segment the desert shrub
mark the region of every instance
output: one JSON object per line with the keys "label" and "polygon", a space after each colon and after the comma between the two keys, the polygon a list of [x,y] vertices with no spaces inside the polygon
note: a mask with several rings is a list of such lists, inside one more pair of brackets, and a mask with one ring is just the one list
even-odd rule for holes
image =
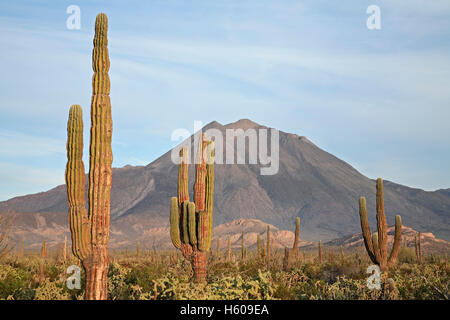
{"label": "desert shrub", "polygon": [[0,265],[0,299],[7,299],[8,297],[16,299],[32,299],[34,296],[34,291],[30,289],[31,283],[31,277],[30,273],[25,270],[17,268],[14,268],[8,265]]}
{"label": "desert shrub", "polygon": [[37,300],[66,300],[70,299],[70,296],[65,289],[64,283],[58,283],[54,282],[49,279],[45,279],[43,283],[38,286],[35,291],[35,297],[33,297]]}

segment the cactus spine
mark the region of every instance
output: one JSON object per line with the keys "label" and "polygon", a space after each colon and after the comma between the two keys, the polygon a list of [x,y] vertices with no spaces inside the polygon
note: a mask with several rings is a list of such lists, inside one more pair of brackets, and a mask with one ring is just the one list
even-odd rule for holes
{"label": "cactus spine", "polygon": [[365,246],[369,256],[373,263],[378,264],[381,270],[382,271],[386,271],[396,263],[397,258],[400,247],[402,235],[402,227],[401,218],[398,214],[395,218],[395,230],[394,243],[389,258],[387,252],[387,224],[384,207],[383,186],[382,178],[378,178],[376,185],[376,208],[377,212],[376,216],[377,222],[377,231],[371,235],[371,233],[368,222],[366,204],[366,199],[362,196],[359,200],[359,211],[361,223],[361,227]]}
{"label": "cactus spine", "polygon": [[418,234],[415,238],[415,251],[418,263],[421,264],[422,264],[423,260],[422,259],[422,253],[421,238],[421,234],[419,231]]}
{"label": "cactus spine", "polygon": [[109,240],[110,212],[110,195],[112,180],[112,152],[111,148],[112,124],[110,97],[110,82],[108,73],[110,65],[107,44],[107,32],[108,24],[106,14],[100,13],[96,18],[95,24],[94,47],[92,55],[93,68],[94,74],[92,80],[93,93],[91,103],[90,153],[89,160],[88,193],[88,211],[86,210],[84,197],[85,180],[84,165],[82,161],[83,135],[82,108],[78,105],[72,105],[69,114],[67,152],[68,160],[66,170],[66,181],[69,206],[69,221],[72,238],[72,248],[74,255],[80,259],[86,272],[86,287],[85,298],[91,300],[105,300],[107,296],[107,276],[109,261],[107,244]]}
{"label": "cactus spine", "polygon": [[212,237],[213,203],[214,177],[214,142],[206,140],[206,135],[202,134],[199,142],[195,170],[194,197],[194,202],[189,202],[188,183],[188,162],[189,156],[187,147],[180,150],[180,159],[178,175],[178,196],[171,199],[170,216],[170,233],[173,245],[182,251],[184,257],[191,262],[194,274],[193,282],[202,282],[206,281],[207,252],[210,250]]}

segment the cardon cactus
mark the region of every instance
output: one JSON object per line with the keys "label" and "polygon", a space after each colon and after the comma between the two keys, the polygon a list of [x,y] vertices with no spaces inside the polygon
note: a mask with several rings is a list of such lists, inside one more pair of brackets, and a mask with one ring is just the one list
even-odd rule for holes
{"label": "cardon cactus", "polygon": [[268,224],[267,229],[266,242],[267,240],[266,247],[267,252],[266,256],[267,260],[267,264],[271,263],[270,262],[271,245],[270,236],[270,227]]}
{"label": "cardon cactus", "polygon": [[421,264],[423,263],[422,254],[421,236],[421,234],[419,231],[417,237],[416,235],[414,241],[415,247],[415,251],[417,260],[419,264]]}
{"label": "cardon cactus", "polygon": [[180,150],[180,159],[178,175],[178,196],[171,198],[170,213],[170,233],[173,245],[180,250],[185,258],[191,262],[194,274],[193,279],[194,282],[202,282],[206,281],[207,253],[210,250],[212,237],[213,203],[214,179],[214,145],[213,141],[208,141],[203,133],[199,142],[197,158],[195,168],[194,198],[194,202],[189,202],[188,181],[188,164],[189,155],[187,147]]}
{"label": "cardon cactus", "polygon": [[285,253],[283,263],[283,267],[285,271],[289,270],[291,267],[293,259],[297,257],[298,253],[298,248],[300,229],[300,218],[298,217],[297,216],[296,221],[295,237],[294,240],[293,247],[290,251],[288,248],[285,248]]}
{"label": "cardon cactus", "polygon": [[322,262],[322,245],[321,240],[319,240],[318,245],[318,259],[320,265]]}
{"label": "cardon cactus", "polygon": [[376,208],[377,232],[371,234],[368,222],[366,204],[366,200],[364,196],[359,199],[359,211],[361,223],[361,227],[365,246],[369,256],[373,263],[378,264],[381,270],[382,271],[386,271],[396,263],[396,262],[400,247],[402,234],[402,225],[401,218],[398,214],[395,218],[395,233],[393,246],[389,257],[388,259],[387,246],[387,223],[384,206],[383,185],[382,179],[378,177],[376,185]]}
{"label": "cardon cactus", "polygon": [[246,253],[245,240],[245,236],[244,232],[242,232],[241,241],[241,259],[244,260],[245,258]]}
{"label": "cardon cactus", "polygon": [[112,180],[112,152],[111,148],[112,124],[110,98],[110,82],[108,74],[110,64],[107,46],[107,32],[108,24],[106,14],[100,13],[97,17],[95,23],[94,49],[92,55],[94,75],[92,81],[93,93],[91,103],[90,153],[89,161],[88,192],[88,212],[85,206],[85,173],[82,159],[83,143],[83,131],[82,110],[79,105],[74,105],[70,108],[68,126],[67,154],[68,158],[65,175],[69,208],[69,223],[71,232],[73,254],[80,259],[86,272],[86,284],[85,299],[103,300],[107,298],[107,276],[109,263],[108,250],[110,219],[110,195]]}
{"label": "cardon cactus", "polygon": [[231,247],[231,241],[230,236],[228,236],[227,243],[227,261],[230,262],[231,260],[231,254],[232,256]]}

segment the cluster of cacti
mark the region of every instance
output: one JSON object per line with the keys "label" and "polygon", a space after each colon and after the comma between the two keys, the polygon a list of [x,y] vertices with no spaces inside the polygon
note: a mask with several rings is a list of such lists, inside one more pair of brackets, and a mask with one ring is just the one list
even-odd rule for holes
{"label": "cluster of cacti", "polygon": [[95,26],[94,46],[92,57],[94,75],[92,81],[93,93],[91,103],[90,151],[89,160],[88,193],[88,212],[85,206],[85,173],[82,159],[83,147],[83,132],[82,109],[80,105],[72,105],[69,113],[67,151],[68,160],[65,175],[69,208],[69,223],[71,232],[73,254],[80,259],[86,272],[86,282],[85,299],[107,299],[107,275],[109,264],[108,249],[110,218],[110,195],[112,180],[112,152],[111,148],[112,126],[110,96],[110,82],[108,73],[110,65],[107,44],[107,32],[108,26],[106,14],[101,13],[96,17]]}
{"label": "cluster of cacti", "polygon": [[365,246],[369,256],[373,263],[377,264],[382,271],[386,271],[396,263],[397,258],[402,238],[402,227],[401,218],[398,214],[395,218],[395,233],[393,246],[389,257],[388,259],[387,246],[387,223],[384,206],[383,185],[382,179],[378,177],[376,184],[376,208],[377,232],[371,234],[368,222],[366,205],[366,201],[365,197],[361,197],[359,201],[359,210],[361,223],[361,227]]}
{"label": "cluster of cacti", "polygon": [[414,240],[415,244],[415,252],[417,260],[419,264],[422,264],[423,260],[422,259],[422,251],[421,238],[421,234],[419,231],[417,237],[416,235]]}
{"label": "cluster of cacti", "polygon": [[297,258],[298,254],[298,248],[300,229],[300,218],[298,217],[297,216],[296,221],[295,237],[294,240],[293,247],[290,251],[286,246],[285,251],[283,263],[283,267],[286,271],[291,268],[291,267],[293,260]]}
{"label": "cluster of cacti", "polygon": [[207,264],[207,254],[211,246],[213,218],[214,165],[214,145],[213,141],[208,141],[205,134],[202,134],[198,146],[198,152],[195,167],[194,202],[189,202],[188,181],[188,163],[189,155],[187,147],[180,150],[180,159],[178,175],[178,196],[171,199],[170,212],[170,233],[173,245],[182,251],[184,257],[191,262],[194,274],[193,280],[196,282],[203,282],[206,280]]}

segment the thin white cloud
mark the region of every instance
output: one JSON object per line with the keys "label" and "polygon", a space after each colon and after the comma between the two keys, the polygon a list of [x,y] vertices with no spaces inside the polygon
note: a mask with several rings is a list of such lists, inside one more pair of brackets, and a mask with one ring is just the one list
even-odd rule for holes
{"label": "thin white cloud", "polygon": [[2,130],[0,133],[0,157],[35,157],[48,156],[57,153],[61,154],[65,152],[65,142],[57,139],[27,134],[19,132],[7,131]]}

